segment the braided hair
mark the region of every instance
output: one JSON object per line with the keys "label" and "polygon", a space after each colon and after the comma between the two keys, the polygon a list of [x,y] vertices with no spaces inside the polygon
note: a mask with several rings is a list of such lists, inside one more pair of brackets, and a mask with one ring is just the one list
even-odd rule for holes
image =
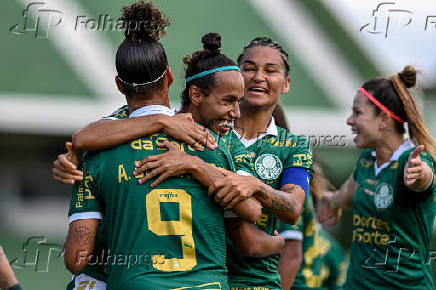
{"label": "braided hair", "polygon": [[[185,79],[201,72],[225,66],[236,66],[235,62],[220,52],[221,46],[221,36],[217,33],[207,33],[202,37],[203,49],[195,52],[191,55],[186,55],[183,60],[185,67]],[[215,86],[215,74],[209,74],[202,77],[197,78],[191,81],[187,82],[185,88],[182,93],[182,107],[190,105],[191,101],[189,95],[189,88],[193,85],[197,86],[205,96],[209,95]]]}
{"label": "braided hair", "polygon": [[239,65],[241,65],[242,60],[245,53],[247,49],[260,46],[263,47],[269,47],[278,50],[281,56],[285,66],[285,76],[289,76],[290,66],[289,58],[288,54],[279,43],[273,41],[271,38],[267,37],[258,37],[254,39],[248,44],[248,45],[243,48],[243,52],[239,55],[237,60]]}

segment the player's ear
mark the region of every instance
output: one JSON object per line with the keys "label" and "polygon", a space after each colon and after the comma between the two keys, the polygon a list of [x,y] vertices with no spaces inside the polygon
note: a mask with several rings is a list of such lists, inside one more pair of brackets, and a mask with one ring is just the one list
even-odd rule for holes
{"label": "player's ear", "polygon": [[285,82],[282,90],[282,94],[285,94],[289,92],[290,88],[290,78],[288,75],[285,80]]}
{"label": "player's ear", "polygon": [[203,95],[201,91],[197,86],[193,85],[191,85],[189,89],[189,96],[192,104],[196,106],[200,105],[202,101],[203,97]]}
{"label": "player's ear", "polygon": [[173,82],[174,79],[173,76],[172,72],[169,66],[168,65],[166,73],[167,75],[168,83],[168,87],[170,87]]}
{"label": "player's ear", "polygon": [[122,87],[119,79],[118,76],[115,76],[115,82],[119,91],[123,94],[125,95],[125,93]]}
{"label": "player's ear", "polygon": [[379,129],[383,130],[389,127],[390,123],[394,122],[390,115],[386,112],[385,111],[381,111],[378,117],[380,118]]}

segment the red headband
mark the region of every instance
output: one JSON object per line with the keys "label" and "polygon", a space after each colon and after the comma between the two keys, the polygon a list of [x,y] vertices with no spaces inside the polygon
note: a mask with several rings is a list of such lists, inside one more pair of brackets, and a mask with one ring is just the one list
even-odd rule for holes
{"label": "red headband", "polygon": [[360,93],[361,92],[372,102],[379,108],[383,111],[387,112],[392,118],[401,123],[404,123],[404,120],[399,117],[386,107],[377,100],[368,92],[363,88],[359,88]]}

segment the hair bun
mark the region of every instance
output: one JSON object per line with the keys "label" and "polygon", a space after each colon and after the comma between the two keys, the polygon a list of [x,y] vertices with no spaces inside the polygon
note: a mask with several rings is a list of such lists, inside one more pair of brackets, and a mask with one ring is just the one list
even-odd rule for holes
{"label": "hair bun", "polygon": [[208,33],[204,35],[201,40],[203,44],[203,48],[210,51],[214,54],[218,54],[220,53],[221,43],[221,38],[220,34],[216,33]]}
{"label": "hair bun", "polygon": [[152,5],[152,2],[145,2],[142,0],[123,7],[121,19],[124,21],[125,37],[131,41],[140,43],[144,40],[150,40],[157,41],[166,34],[165,29],[170,23],[170,21],[159,9]]}
{"label": "hair bun", "polygon": [[410,88],[416,85],[416,73],[417,75],[415,68],[409,65],[405,66],[407,67],[404,67],[403,71],[399,73],[399,76],[401,80],[407,88]]}

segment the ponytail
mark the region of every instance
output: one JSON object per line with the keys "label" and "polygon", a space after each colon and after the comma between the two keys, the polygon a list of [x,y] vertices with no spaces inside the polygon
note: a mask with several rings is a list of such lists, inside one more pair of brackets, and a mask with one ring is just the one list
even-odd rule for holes
{"label": "ponytail", "polygon": [[424,145],[425,149],[432,157],[436,159],[435,150],[436,152],[436,143],[434,138],[430,134],[428,129],[425,125],[420,111],[414,98],[407,89],[414,86],[416,82],[416,70],[411,66],[407,66],[399,73],[394,75],[390,78],[399,96],[404,107],[404,110],[407,118],[409,133],[411,139],[415,145]]}

